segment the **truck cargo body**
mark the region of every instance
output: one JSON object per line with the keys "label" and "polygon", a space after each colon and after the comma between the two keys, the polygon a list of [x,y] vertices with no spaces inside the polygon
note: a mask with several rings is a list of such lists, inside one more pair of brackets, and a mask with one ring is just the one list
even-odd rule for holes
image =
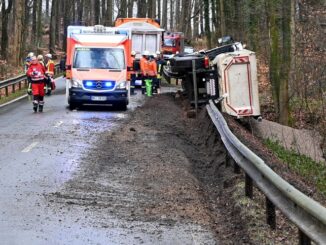
{"label": "truck cargo body", "polygon": [[137,57],[138,59],[145,50],[146,50],[153,54],[157,51],[160,51],[162,46],[162,36],[165,29],[161,29],[159,23],[152,19],[148,18],[118,18],[115,23],[115,26],[121,28],[127,28],[131,30],[132,48],[130,49],[137,53]]}
{"label": "truck cargo body", "polygon": [[219,85],[219,91],[220,95],[225,95],[225,98],[222,102],[222,110],[230,115],[238,117],[251,116],[260,116],[260,110],[258,88],[256,56],[254,52],[247,50],[243,50],[230,53],[219,54],[213,61],[213,63],[218,69]]}
{"label": "truck cargo body", "polygon": [[71,109],[84,104],[100,104],[121,106],[119,107],[126,109],[129,99],[127,75],[127,66],[130,65],[130,48],[131,44],[130,37],[130,30],[118,28],[110,28],[102,26],[89,27],[77,26],[68,26],[67,49],[67,60],[66,91],[67,101]]}

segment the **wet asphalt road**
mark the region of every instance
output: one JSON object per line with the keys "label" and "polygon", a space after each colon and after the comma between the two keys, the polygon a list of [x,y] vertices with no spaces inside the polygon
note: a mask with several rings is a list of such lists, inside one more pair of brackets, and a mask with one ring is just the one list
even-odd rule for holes
{"label": "wet asphalt road", "polygon": [[[57,82],[58,90],[51,96],[46,98],[44,113],[33,114],[31,102],[26,99],[0,109],[0,244],[8,245],[31,244],[35,245],[42,244],[203,244],[202,239],[209,242],[204,244],[214,244],[213,239],[206,239],[211,235],[206,232],[195,234],[192,230],[201,230],[198,226],[181,224],[168,227],[163,227],[156,223],[145,223],[121,221],[106,214],[97,213],[88,217],[84,215],[76,208],[72,207],[69,212],[61,213],[57,210],[53,210],[46,197],[48,193],[54,193],[62,188],[65,183],[78,174],[80,159],[90,153],[92,145],[103,131],[114,130],[124,120],[128,120],[128,114],[135,108],[143,103],[144,99],[140,93],[133,97],[128,112],[114,111],[108,109],[88,108],[72,111],[66,108],[64,90],[64,81],[60,78]],[[97,223],[96,217],[104,216],[110,219],[110,226],[102,226]]]}

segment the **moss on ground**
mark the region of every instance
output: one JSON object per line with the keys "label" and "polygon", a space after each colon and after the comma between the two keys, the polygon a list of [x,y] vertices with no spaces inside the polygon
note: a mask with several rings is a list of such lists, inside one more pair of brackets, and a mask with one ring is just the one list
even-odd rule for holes
{"label": "moss on ground", "polygon": [[268,139],[264,141],[266,146],[274,152],[278,158],[288,165],[289,168],[293,170],[300,175],[317,187],[317,190],[324,195],[326,195],[326,165],[320,162],[317,162],[306,156],[298,154],[295,150],[288,150],[281,146],[278,142]]}

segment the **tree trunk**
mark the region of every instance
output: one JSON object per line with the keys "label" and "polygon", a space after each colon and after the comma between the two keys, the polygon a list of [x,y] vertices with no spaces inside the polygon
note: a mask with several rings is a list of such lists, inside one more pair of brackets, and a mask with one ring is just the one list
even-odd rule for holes
{"label": "tree trunk", "polygon": [[163,29],[167,29],[168,14],[167,5],[167,0],[162,0],[163,2],[163,7],[162,11],[164,14],[162,16],[162,21],[161,19],[162,27]]}
{"label": "tree trunk", "polygon": [[152,14],[153,8],[153,2],[155,1],[148,1],[147,4],[147,17],[149,18],[153,18],[153,12]]}
{"label": "tree trunk", "polygon": [[61,34],[61,15],[63,15],[59,13],[62,13],[60,6],[61,6],[63,0],[57,0],[55,6],[56,9],[55,24],[56,25],[55,30],[56,34],[55,35],[55,45],[60,46]]}
{"label": "tree trunk", "polygon": [[193,16],[194,14],[193,23],[193,36],[194,38],[198,38],[199,34],[199,0],[195,0],[194,5],[194,11]]}
{"label": "tree trunk", "polygon": [[106,18],[107,22],[106,22],[108,26],[112,26],[113,24],[113,0],[107,0],[107,9]]}
{"label": "tree trunk", "polygon": [[63,45],[62,49],[65,51],[66,51],[67,41],[67,27],[71,24],[71,20],[69,12],[70,14],[72,10],[72,2],[70,1],[65,1],[64,9],[63,26],[64,26]]}
{"label": "tree trunk", "polygon": [[128,18],[132,18],[133,16],[133,8],[134,0],[128,0],[128,11],[127,9],[128,14]]}
{"label": "tree trunk", "polygon": [[284,125],[289,125],[289,97],[288,92],[289,76],[291,65],[291,12],[292,0],[289,5],[288,0],[283,0],[282,9],[282,52],[281,50],[282,56],[282,60],[280,69],[280,81],[279,104],[280,108],[279,109],[279,122]]}
{"label": "tree trunk", "polygon": [[210,17],[209,6],[209,0],[204,0],[204,11],[205,27],[205,32],[207,40],[207,45],[209,49],[212,47],[211,40],[210,22],[209,15]]}
{"label": "tree trunk", "polygon": [[138,0],[137,13],[137,17],[140,18],[146,18],[146,12],[148,11],[146,11],[148,7],[146,1],[147,0]]}
{"label": "tree trunk", "polygon": [[93,22],[94,20],[94,25],[96,25],[100,24],[100,15],[101,7],[100,0],[94,0],[94,18]]}
{"label": "tree trunk", "polygon": [[157,13],[157,17],[160,21],[161,23],[162,19],[161,12],[162,8],[161,5],[162,7],[161,2],[161,0],[158,0],[157,5],[157,11],[158,9]]}
{"label": "tree trunk", "polygon": [[23,33],[22,41],[23,40],[22,46],[23,44],[22,49],[23,51],[27,51],[26,50],[27,45],[30,43],[29,37],[30,37],[29,33],[30,33],[29,27],[28,29],[30,22],[29,24],[30,16],[30,10],[31,8],[29,4],[32,1],[28,0],[25,0],[25,8],[24,6],[25,11],[24,22],[27,27],[28,28],[24,28]]}
{"label": "tree trunk", "polygon": [[170,31],[173,31],[174,27],[174,0],[170,0]]}
{"label": "tree trunk", "polygon": [[51,54],[54,54],[55,52],[55,42],[56,26],[55,22],[57,13],[56,14],[56,10],[57,0],[52,0],[51,13],[50,23],[49,40],[49,50]]}
{"label": "tree trunk", "polygon": [[37,9],[38,0],[33,0],[32,17],[32,43],[35,44],[37,40],[37,11],[38,7]]}
{"label": "tree trunk", "polygon": [[49,4],[50,6],[49,2],[50,4],[50,0],[46,0],[46,12],[45,10],[46,15],[46,19],[48,19],[50,16],[50,9]]}
{"label": "tree trunk", "polygon": [[6,0],[2,0],[2,26],[1,45],[1,52],[2,58],[6,60],[8,56],[8,25],[9,15],[12,9],[12,4],[13,4],[12,0],[9,0],[8,2],[8,6],[6,9]]}
{"label": "tree trunk", "polygon": [[12,34],[13,32],[13,37],[11,41],[11,57],[9,61],[11,65],[17,65],[21,64],[21,60],[22,50],[21,48],[22,44],[22,31],[24,27],[24,13],[25,1],[23,0],[14,0],[14,3],[13,22],[14,20]]}
{"label": "tree trunk", "polygon": [[175,6],[174,17],[176,25],[175,26],[176,31],[180,31],[181,27],[181,24],[180,21],[181,23],[180,19],[181,21],[180,15],[181,17],[180,6],[180,0],[175,0],[176,4]]}
{"label": "tree trunk", "polygon": [[126,18],[127,16],[127,0],[120,0],[120,4],[117,18]]}
{"label": "tree trunk", "polygon": [[43,26],[42,23],[42,0],[38,0],[37,9],[37,32],[36,36],[37,35],[36,42],[38,49],[41,46],[43,29],[42,26]]}
{"label": "tree trunk", "polygon": [[84,0],[78,0],[77,3],[77,18],[76,22],[80,25],[84,24],[83,23],[83,12],[84,8],[81,6],[84,6]]}
{"label": "tree trunk", "polygon": [[220,14],[220,20],[221,36],[225,36],[226,34],[226,30],[225,17],[224,10],[225,12],[224,7],[224,0],[219,0]]}

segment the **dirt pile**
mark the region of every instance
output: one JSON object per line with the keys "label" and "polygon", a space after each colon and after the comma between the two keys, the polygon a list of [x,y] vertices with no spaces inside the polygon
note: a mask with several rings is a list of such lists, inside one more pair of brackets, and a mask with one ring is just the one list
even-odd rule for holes
{"label": "dirt pile", "polygon": [[[103,227],[110,227],[109,217],[115,217],[120,220],[127,221],[131,228],[133,223],[137,221],[142,230],[146,230],[143,225],[149,222],[157,222],[161,225],[170,227],[179,224],[192,224],[198,227],[196,232],[202,232],[201,228],[210,231],[215,237],[202,243],[203,244],[262,244],[271,242],[275,244],[287,244],[283,241],[291,241],[288,233],[289,229],[284,229],[282,221],[281,232],[274,234],[264,223],[264,216],[262,199],[257,192],[258,204],[244,197],[243,178],[242,174],[234,174],[232,169],[225,166],[225,150],[217,132],[204,109],[199,114],[197,120],[186,117],[187,103],[181,98],[176,98],[171,94],[150,97],[143,106],[136,109],[119,129],[99,135],[98,143],[80,165],[80,171],[59,191],[50,195],[48,199],[53,207],[59,205],[60,213],[64,210],[79,209],[91,216],[97,216],[97,222]],[[156,229],[152,232],[160,234]]]}

